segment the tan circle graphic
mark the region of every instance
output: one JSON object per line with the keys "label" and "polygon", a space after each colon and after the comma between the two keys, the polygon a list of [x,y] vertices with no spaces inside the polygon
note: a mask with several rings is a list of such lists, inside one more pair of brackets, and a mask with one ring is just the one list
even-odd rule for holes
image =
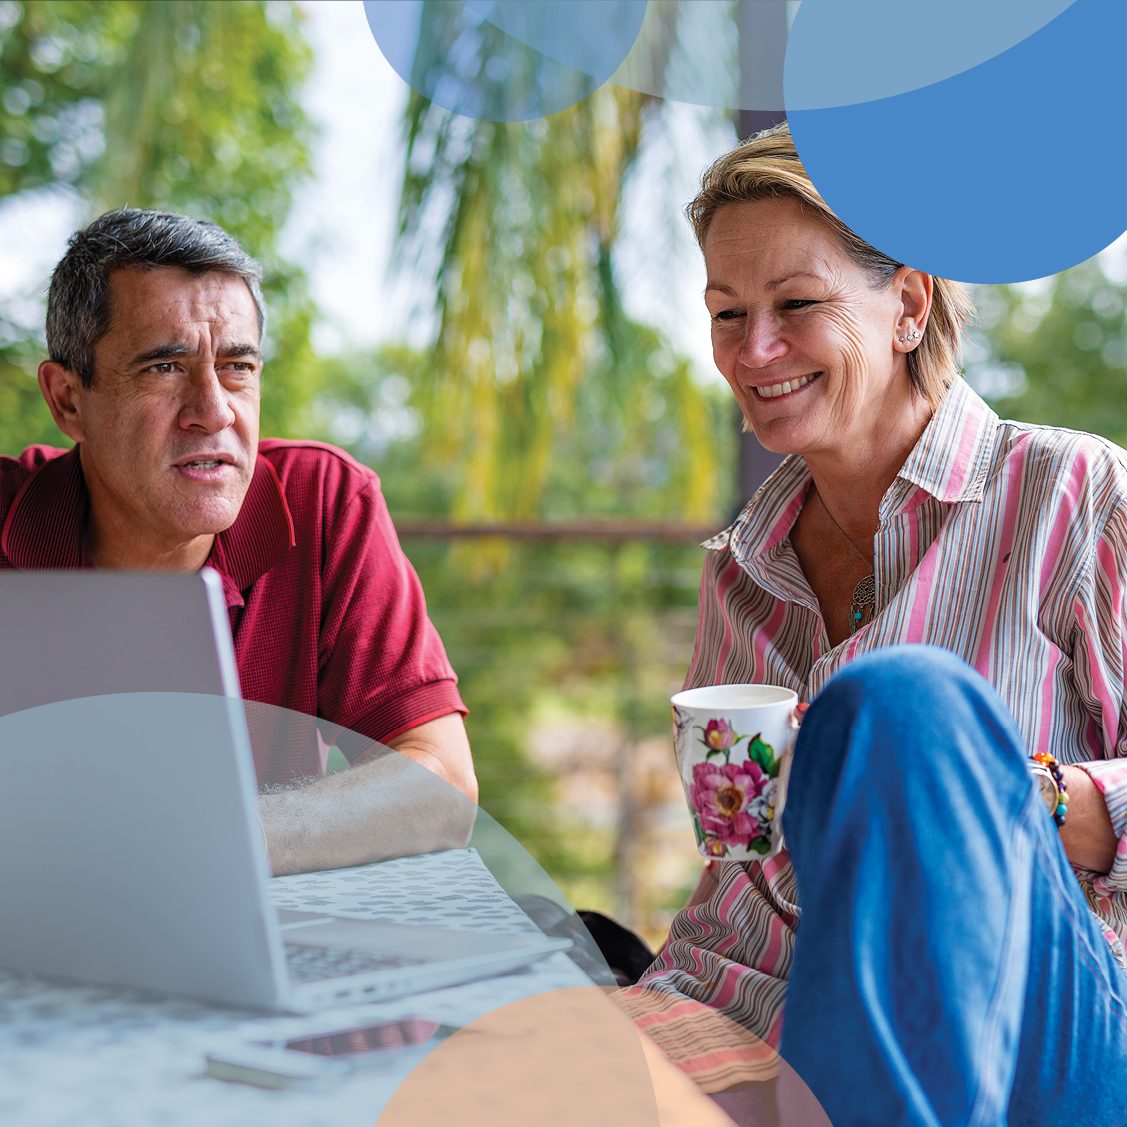
{"label": "tan circle graphic", "polygon": [[[637,1025],[651,1002],[655,1013],[669,1004],[668,996],[632,989],[610,996],[596,987],[578,987],[529,997],[500,1008],[460,1030],[429,1053],[392,1096],[378,1120],[378,1127],[569,1127],[613,1124],[617,1127],[731,1127],[731,1123],[770,1127],[830,1127],[829,1121],[797,1077],[762,1040],[707,1007],[679,998],[674,1004],[686,1010],[672,1024],[676,1036],[661,1043],[677,1057],[677,1065]],[[704,1092],[711,1084],[689,1063],[695,1050],[698,1059],[726,1059],[724,1091],[715,1101]],[[784,1112],[776,1113],[776,1076]]]}

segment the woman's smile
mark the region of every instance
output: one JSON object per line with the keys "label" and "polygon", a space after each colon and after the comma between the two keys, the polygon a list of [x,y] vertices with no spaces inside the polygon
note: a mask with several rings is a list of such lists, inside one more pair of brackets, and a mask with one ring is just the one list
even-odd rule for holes
{"label": "woman's smile", "polygon": [[793,377],[780,382],[764,385],[753,386],[752,390],[757,398],[768,400],[777,399],[792,395],[808,386],[824,374],[819,371],[808,375]]}

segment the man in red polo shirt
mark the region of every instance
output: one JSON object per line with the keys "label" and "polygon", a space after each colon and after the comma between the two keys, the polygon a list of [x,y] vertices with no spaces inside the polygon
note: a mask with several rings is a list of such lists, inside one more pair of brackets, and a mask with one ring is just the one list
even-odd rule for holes
{"label": "man in red polo shirt", "polygon": [[[400,548],[374,473],[334,447],[312,442],[258,441],[264,315],[258,266],[228,234],[213,224],[159,212],[126,209],[105,214],[73,237],[51,280],[47,318],[48,359],[39,368],[39,385],[59,429],[77,444],[70,451],[31,446],[16,458],[0,458],[0,568],[216,569],[223,579],[243,697],[314,716],[366,739],[341,738],[351,769],[325,777],[319,742],[276,739],[255,747],[262,818],[276,874],[335,867],[464,844],[472,827],[476,785],[455,676],[426,610],[419,581]],[[367,741],[380,741],[400,754],[382,754]]]}

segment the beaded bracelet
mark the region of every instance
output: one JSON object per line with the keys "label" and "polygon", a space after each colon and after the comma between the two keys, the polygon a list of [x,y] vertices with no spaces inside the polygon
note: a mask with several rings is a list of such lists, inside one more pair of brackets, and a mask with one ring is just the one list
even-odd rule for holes
{"label": "beaded bracelet", "polygon": [[1034,755],[1030,758],[1043,769],[1036,773],[1046,773],[1051,779],[1056,789],[1056,793],[1052,811],[1053,820],[1059,829],[1065,825],[1069,796],[1061,765],[1055,757],[1045,751]]}

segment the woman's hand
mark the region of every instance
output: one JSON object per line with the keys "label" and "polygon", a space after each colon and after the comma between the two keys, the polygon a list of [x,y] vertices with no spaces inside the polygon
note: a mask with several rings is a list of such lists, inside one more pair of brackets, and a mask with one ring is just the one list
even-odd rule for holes
{"label": "woman's hand", "polygon": [[1063,766],[1062,770],[1067,787],[1069,799],[1066,821],[1060,832],[1061,842],[1070,861],[1079,867],[1101,874],[1106,874],[1112,866],[1117,848],[1117,839],[1102,795],[1090,776],[1078,766]]}

